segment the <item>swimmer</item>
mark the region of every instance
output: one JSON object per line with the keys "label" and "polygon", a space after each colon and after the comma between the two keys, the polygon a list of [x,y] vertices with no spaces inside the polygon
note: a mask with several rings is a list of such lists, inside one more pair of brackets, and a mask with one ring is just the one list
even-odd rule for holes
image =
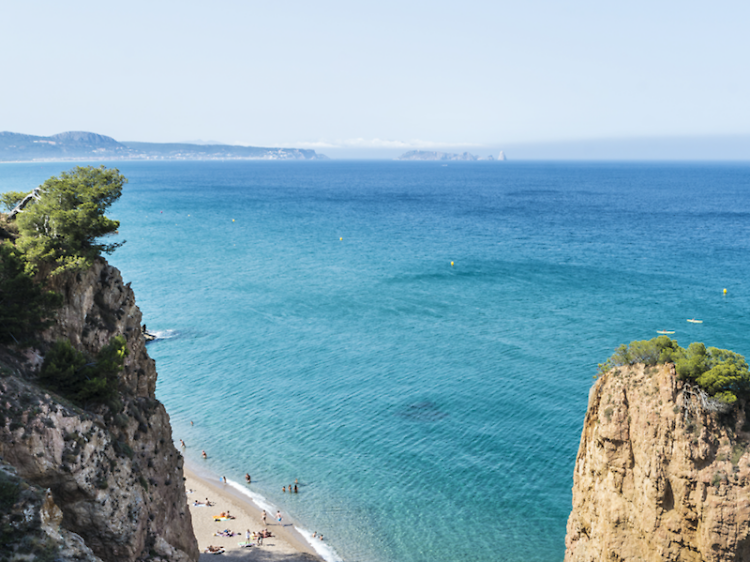
{"label": "swimmer", "polygon": [[201,456],[203,457],[201,458],[207,459],[207,455],[205,451],[203,449]]}
{"label": "swimmer", "polygon": [[294,487],[294,492],[295,494],[298,493],[298,488],[296,484]]}
{"label": "swimmer", "polygon": [[316,531],[312,534],[312,538],[316,538],[317,536],[317,531]]}
{"label": "swimmer", "polygon": [[322,533],[319,537],[319,540],[322,541],[324,540]]}
{"label": "swimmer", "polygon": [[184,440],[181,439],[179,440],[182,448],[186,448],[186,444],[185,444]]}
{"label": "swimmer", "polygon": [[248,472],[247,474],[246,472],[245,479],[248,484],[251,483],[251,477]]}
{"label": "swimmer", "polygon": [[282,492],[285,493],[286,493],[286,488],[284,485],[282,488]]}

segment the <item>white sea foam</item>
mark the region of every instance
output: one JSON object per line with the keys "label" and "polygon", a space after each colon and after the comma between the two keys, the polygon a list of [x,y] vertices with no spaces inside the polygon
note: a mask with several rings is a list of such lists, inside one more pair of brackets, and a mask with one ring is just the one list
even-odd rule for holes
{"label": "white sea foam", "polygon": [[[324,542],[316,539],[312,539],[311,532],[303,528],[293,524],[295,530],[313,549],[322,558],[327,562],[343,562],[343,559],[336,553],[334,549]],[[270,519],[273,519],[278,508],[272,504],[263,496],[247,488],[247,486],[231,480],[227,478],[227,484],[237,491],[247,497],[257,506],[267,512]]]}
{"label": "white sea foam", "polygon": [[159,339],[170,339],[176,337],[179,333],[175,330],[168,329],[166,330],[162,330],[150,332]]}
{"label": "white sea foam", "polygon": [[303,528],[295,526],[295,528],[300,535],[304,538],[317,553],[322,558],[328,562],[343,562],[343,559],[326,543],[317,539],[313,539],[310,531]]}
{"label": "white sea foam", "polygon": [[277,508],[267,501],[265,497],[250,490],[244,485],[238,483],[227,478],[227,484],[247,497],[256,505],[261,509],[265,510],[268,514],[269,518],[273,519]]}

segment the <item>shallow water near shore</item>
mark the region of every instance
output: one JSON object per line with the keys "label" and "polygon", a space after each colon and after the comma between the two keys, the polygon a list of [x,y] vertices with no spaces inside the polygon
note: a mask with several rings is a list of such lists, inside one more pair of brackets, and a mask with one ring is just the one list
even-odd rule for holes
{"label": "shallow water near shore", "polygon": [[[329,546],[346,562],[548,561],[563,560],[565,527],[571,506],[572,474],[593,374],[618,344],[672,330],[681,346],[696,340],[749,355],[750,165],[744,164],[473,163],[351,162],[113,162],[131,180],[110,215],[122,221],[120,235],[128,242],[109,259],[133,286],[148,329],[165,337],[148,345],[159,372],[157,395],[170,412],[175,437],[187,441],[186,457],[238,483],[248,471],[252,476],[251,491],[282,510],[296,525],[325,534]],[[73,164],[48,163],[0,165],[3,190],[30,188]],[[281,492],[298,478],[299,494]]]}

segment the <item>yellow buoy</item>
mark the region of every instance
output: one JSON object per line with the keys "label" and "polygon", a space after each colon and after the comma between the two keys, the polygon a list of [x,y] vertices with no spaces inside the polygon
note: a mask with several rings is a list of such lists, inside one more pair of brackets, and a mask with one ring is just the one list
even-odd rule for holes
{"label": "yellow buoy", "polygon": [[454,262],[452,260],[451,262],[451,266],[454,266]]}
{"label": "yellow buoy", "polygon": [[725,287],[723,290],[724,295],[725,294],[727,294],[727,290]]}
{"label": "yellow buoy", "polygon": [[235,222],[235,219],[232,219],[232,222]]}
{"label": "yellow buoy", "polygon": [[344,240],[342,239],[344,238],[340,237],[340,241]]}

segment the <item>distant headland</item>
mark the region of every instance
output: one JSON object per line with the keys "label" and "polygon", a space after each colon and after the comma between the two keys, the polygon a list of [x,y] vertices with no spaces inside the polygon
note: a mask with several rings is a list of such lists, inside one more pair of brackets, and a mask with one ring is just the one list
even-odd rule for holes
{"label": "distant headland", "polygon": [[9,132],[0,132],[0,162],[22,161],[93,160],[298,160],[320,160],[328,158],[312,150],[292,148],[268,148],[215,144],[207,145],[179,143],[119,142],[110,137],[89,132],[73,131],[45,137]]}
{"label": "distant headland", "polygon": [[502,150],[496,158],[491,155],[486,157],[476,156],[466,152],[460,154],[454,153],[449,153],[430,151],[413,150],[405,153],[398,157],[397,160],[405,160],[412,161],[416,160],[423,161],[505,161],[506,158]]}

